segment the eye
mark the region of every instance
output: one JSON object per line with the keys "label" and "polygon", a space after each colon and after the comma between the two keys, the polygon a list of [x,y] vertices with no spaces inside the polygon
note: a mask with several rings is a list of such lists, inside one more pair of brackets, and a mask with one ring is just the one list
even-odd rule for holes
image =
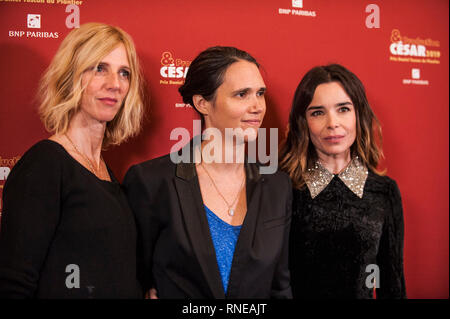
{"label": "eye", "polygon": [[348,112],[352,110],[348,107],[344,106],[344,107],[339,108],[339,112]]}
{"label": "eye", "polygon": [[237,93],[236,96],[242,98],[243,98],[247,95],[247,91],[241,91]]}
{"label": "eye", "polygon": [[94,68],[95,72],[100,72],[98,73],[103,72],[106,70],[106,69],[105,65],[101,64],[99,64]]}
{"label": "eye", "polygon": [[265,90],[261,90],[257,92],[257,96],[259,96],[260,97],[265,95]]}
{"label": "eye", "polygon": [[315,110],[317,111],[312,111],[314,112],[310,113],[310,116],[315,117],[320,116],[318,115],[323,115],[323,111],[319,110]]}
{"label": "eye", "polygon": [[130,76],[130,72],[126,69],[121,69],[119,72],[120,76],[124,77],[125,78],[129,78]]}

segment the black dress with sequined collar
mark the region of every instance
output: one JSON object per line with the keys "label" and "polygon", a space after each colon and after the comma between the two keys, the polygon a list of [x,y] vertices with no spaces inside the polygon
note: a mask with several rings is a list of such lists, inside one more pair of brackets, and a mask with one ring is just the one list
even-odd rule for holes
{"label": "black dress with sequined collar", "polygon": [[294,189],[293,217],[290,239],[290,260],[291,282],[294,298],[321,299],[355,299],[386,298],[406,298],[406,293],[403,266],[403,240],[404,234],[403,213],[400,193],[396,182],[387,176],[380,176],[367,169],[358,158],[354,158],[347,168],[339,174],[331,174],[318,162],[305,176],[306,186],[300,190]]}

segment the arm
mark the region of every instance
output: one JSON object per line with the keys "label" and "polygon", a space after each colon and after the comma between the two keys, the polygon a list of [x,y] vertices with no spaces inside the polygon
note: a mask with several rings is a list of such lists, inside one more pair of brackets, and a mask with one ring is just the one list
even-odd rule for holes
{"label": "arm", "polygon": [[135,217],[137,228],[137,270],[138,278],[141,283],[144,292],[147,292],[150,288],[154,288],[154,284],[152,276],[152,264],[154,245],[158,235],[158,223],[156,219],[151,213],[153,209],[151,196],[152,192],[149,187],[148,183],[146,183],[143,169],[139,166],[133,166],[128,171],[124,179],[123,184],[129,203]]}
{"label": "arm", "polygon": [[280,299],[292,299],[292,294],[290,282],[290,273],[288,265],[289,243],[289,234],[291,226],[292,210],[292,185],[291,181],[289,177],[287,177],[287,182],[286,191],[288,194],[287,199],[285,203],[286,207],[286,217],[287,221],[284,226],[283,233],[283,243],[282,251],[280,255],[278,263],[275,271],[273,283],[272,282],[271,298]]}
{"label": "arm", "polygon": [[25,155],[15,166],[6,182],[3,194],[4,207],[1,221],[0,238],[0,298],[33,298],[38,287],[40,272],[45,262],[46,256],[56,230],[59,221],[61,200],[60,165],[54,156],[43,153],[38,156]]}
{"label": "arm", "polygon": [[377,262],[380,270],[380,287],[376,291],[378,299],[401,299],[406,298],[406,292],[403,265],[403,252],[404,230],[403,212],[400,192],[395,181],[391,181],[390,190],[389,194],[391,203],[391,210],[387,213],[383,227],[383,231],[381,236],[379,250],[377,258]]}

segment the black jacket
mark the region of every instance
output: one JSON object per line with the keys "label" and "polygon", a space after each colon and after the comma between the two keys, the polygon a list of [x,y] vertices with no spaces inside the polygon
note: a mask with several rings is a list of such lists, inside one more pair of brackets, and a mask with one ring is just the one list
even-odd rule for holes
{"label": "black jacket", "polygon": [[246,176],[247,212],[235,249],[227,292],[225,295],[216,259],[194,163],[172,163],[169,154],[131,167],[127,173],[123,184],[131,206],[136,218],[138,233],[139,276],[145,290],[155,287],[160,298],[291,298],[290,276],[288,268],[288,242],[291,217],[292,196],[290,179],[285,173],[279,172],[269,175],[260,175],[257,164],[245,163]]}

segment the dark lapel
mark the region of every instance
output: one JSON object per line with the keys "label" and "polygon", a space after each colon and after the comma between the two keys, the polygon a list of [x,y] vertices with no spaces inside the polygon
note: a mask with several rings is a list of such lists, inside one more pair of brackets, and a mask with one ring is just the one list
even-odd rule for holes
{"label": "dark lapel", "polygon": [[216,259],[215,250],[211,237],[205,210],[203,204],[199,183],[195,167],[195,163],[178,163],[176,170],[175,184],[179,198],[188,234],[195,254],[201,267],[204,276],[211,290],[212,296],[216,299],[224,299],[225,296],[219,270]]}
{"label": "dark lapel", "polygon": [[[204,276],[208,284],[215,299],[221,299],[225,298],[221,277],[216,258],[215,250],[210,233],[208,222],[203,204],[200,188],[195,166],[195,163],[184,163],[182,162],[177,165],[176,171],[175,184],[181,205],[181,209],[185,220],[187,231]],[[245,267],[245,263],[252,248],[256,229],[258,216],[260,211],[261,193],[261,182],[265,179],[260,175],[258,165],[249,163],[245,161],[246,179],[247,211],[236,246],[232,264],[227,293],[227,297],[237,296],[240,282],[241,267]],[[191,154],[193,154],[192,140],[185,148],[190,148]]]}

